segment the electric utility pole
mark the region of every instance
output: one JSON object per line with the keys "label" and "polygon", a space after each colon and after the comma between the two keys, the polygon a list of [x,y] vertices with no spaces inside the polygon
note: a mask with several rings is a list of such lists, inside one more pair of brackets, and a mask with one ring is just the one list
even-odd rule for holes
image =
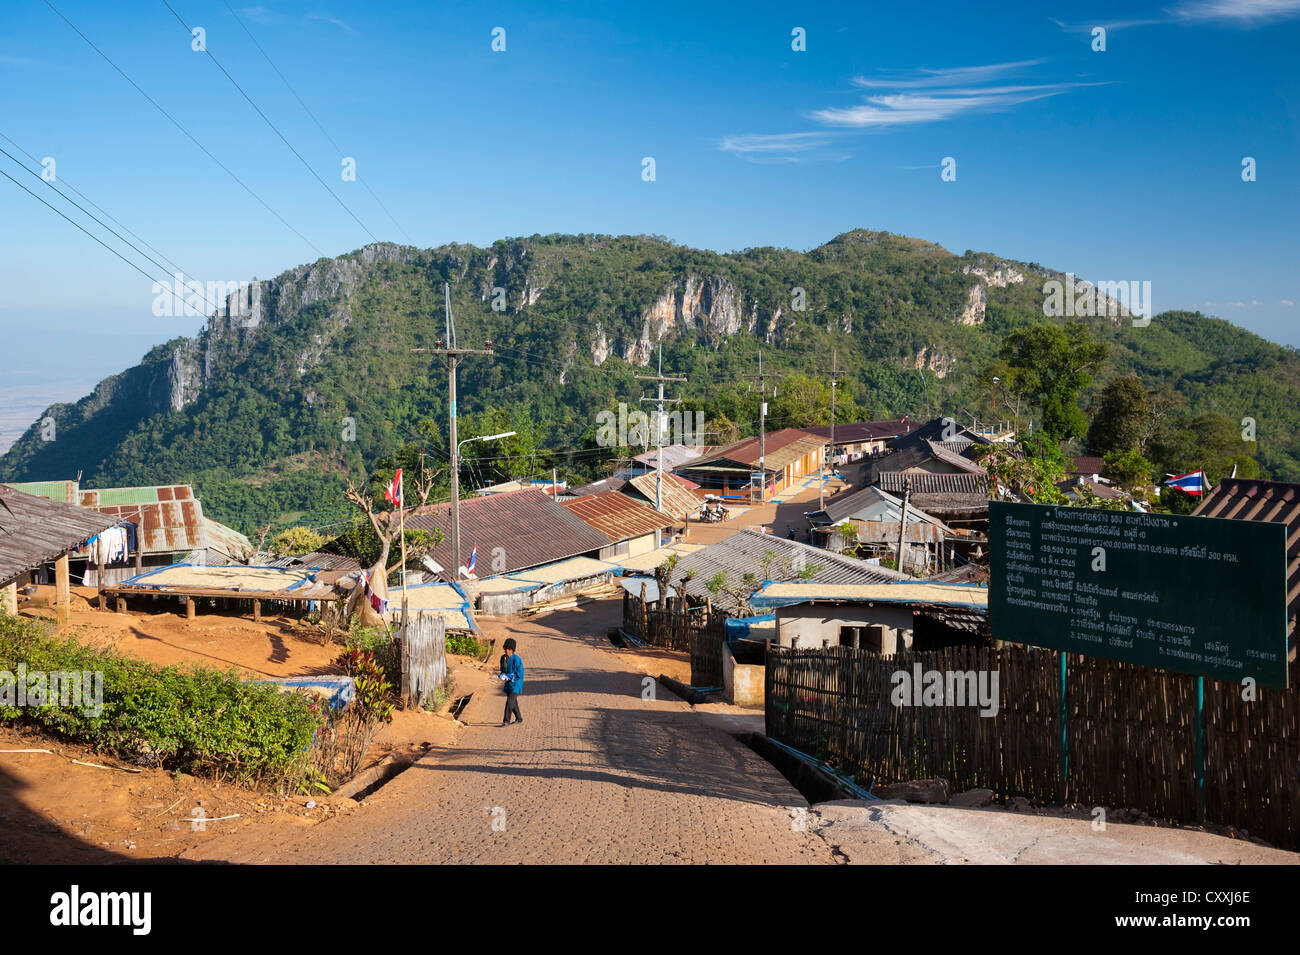
{"label": "electric utility pole", "polygon": [[[763,370],[761,349],[758,355],[758,373],[742,376],[747,379],[758,381],[760,409],[760,447],[759,470],[761,483],[760,488],[760,503],[766,501],[765,437],[765,419],[767,411],[767,398],[766,383],[767,375]],[[750,497],[752,502],[752,476],[751,479],[751,493]]]}
{"label": "electric utility pole", "polygon": [[[831,387],[830,449],[831,467],[832,473],[834,473],[835,434],[836,391],[839,375],[843,373],[838,370],[837,357],[837,350],[833,350],[833,364],[830,381]],[[819,510],[824,508],[825,473],[823,469],[823,475],[819,500]]]}
{"label": "electric utility pole", "polygon": [[444,359],[448,370],[449,394],[449,432],[452,508],[452,544],[453,566],[451,576],[453,581],[458,581],[461,567],[460,551],[459,467],[457,437],[457,385],[456,372],[460,357],[474,355],[494,355],[492,341],[485,342],[487,349],[457,348],[455,328],[451,308],[449,285],[444,283],[446,326],[445,338],[437,341],[433,349],[412,349],[412,353],[441,355]]}
{"label": "electric utility pole", "polygon": [[663,471],[662,445],[664,406],[665,401],[672,403],[680,403],[681,398],[667,399],[664,394],[664,381],[687,382],[687,377],[665,377],[662,373],[662,343],[658,350],[658,374],[654,376],[644,375],[637,375],[637,379],[658,381],[658,398],[640,398],[642,402],[657,402],[655,429],[657,451],[656,510],[662,510],[662,493]]}

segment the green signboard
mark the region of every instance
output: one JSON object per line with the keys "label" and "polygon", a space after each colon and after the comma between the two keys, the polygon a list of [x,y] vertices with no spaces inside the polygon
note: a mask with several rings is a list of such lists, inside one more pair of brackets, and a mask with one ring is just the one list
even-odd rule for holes
{"label": "green signboard", "polygon": [[992,634],[996,639],[1238,682],[1250,676],[1259,686],[1284,688],[1287,680],[1286,526],[1282,524],[1087,508],[991,502],[989,511],[991,564],[989,611]]}

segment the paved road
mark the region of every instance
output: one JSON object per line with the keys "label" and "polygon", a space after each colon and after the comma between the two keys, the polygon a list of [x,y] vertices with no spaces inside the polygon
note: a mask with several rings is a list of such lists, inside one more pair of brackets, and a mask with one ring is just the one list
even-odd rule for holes
{"label": "paved road", "polygon": [[527,669],[521,726],[499,727],[504,696],[476,694],[461,718],[469,723],[456,747],[426,757],[377,792],[366,807],[301,831],[246,830],[203,845],[193,857],[241,862],[312,863],[495,863],[518,862],[599,863],[830,863],[836,860],[827,844],[797,821],[808,804],[770,764],[657,686],[659,700],[642,699],[644,676],[625,667],[602,635],[612,622],[605,601],[593,612],[578,610],[492,628],[492,637],[516,636]]}

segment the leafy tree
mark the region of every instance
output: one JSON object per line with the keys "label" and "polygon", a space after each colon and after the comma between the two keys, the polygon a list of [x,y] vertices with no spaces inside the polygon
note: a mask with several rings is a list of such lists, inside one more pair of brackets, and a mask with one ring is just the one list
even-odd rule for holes
{"label": "leafy tree", "polygon": [[276,556],[299,555],[313,552],[318,550],[326,543],[326,538],[307,527],[301,526],[294,526],[279,533],[272,539],[272,551]]}
{"label": "leafy tree", "polygon": [[[831,424],[831,388],[829,379],[795,373],[784,378],[777,388],[778,394],[769,404],[769,421],[772,428],[801,427]],[[835,391],[836,420],[843,422],[861,420],[865,415],[842,383]]]}
{"label": "leafy tree", "polygon": [[1140,454],[1136,449],[1112,451],[1103,456],[1104,465],[1103,475],[1125,488],[1130,490],[1150,483],[1154,465]]}
{"label": "leafy tree", "polygon": [[1117,452],[1139,451],[1143,445],[1152,415],[1147,393],[1137,376],[1131,374],[1117,377],[1107,384],[1098,397],[1094,414],[1087,432],[1086,445],[1089,453],[1102,457]]}
{"label": "leafy tree", "polygon": [[1054,443],[1084,436],[1088,422],[1078,403],[1079,392],[1091,384],[1093,371],[1100,367],[1110,353],[1110,345],[1094,340],[1086,323],[1075,321],[1063,327],[1046,323],[1010,333],[1004,341],[1000,353],[1012,377],[1008,387],[1014,392],[1032,400],[1042,408],[1041,432]]}

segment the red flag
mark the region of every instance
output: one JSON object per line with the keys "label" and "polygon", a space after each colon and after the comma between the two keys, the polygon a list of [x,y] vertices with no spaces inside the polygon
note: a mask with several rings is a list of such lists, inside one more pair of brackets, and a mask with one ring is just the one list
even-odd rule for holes
{"label": "red flag", "polygon": [[399,508],[403,505],[404,496],[403,492],[402,471],[398,468],[392,481],[385,494],[385,499]]}

